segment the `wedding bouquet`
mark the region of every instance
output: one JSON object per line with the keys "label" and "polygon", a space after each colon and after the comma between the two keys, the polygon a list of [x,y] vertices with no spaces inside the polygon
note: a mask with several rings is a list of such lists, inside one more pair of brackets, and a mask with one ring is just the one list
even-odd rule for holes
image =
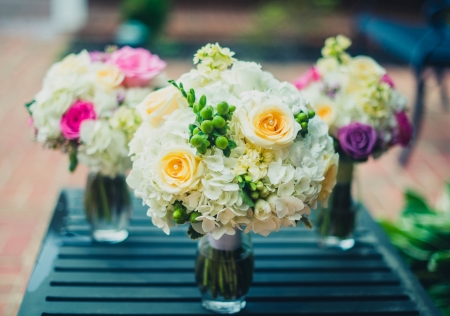
{"label": "wedding bouquet", "polygon": [[183,75],[170,86],[152,93],[137,107],[143,122],[135,134],[130,144],[133,166],[127,180],[128,184],[149,208],[148,213],[154,224],[169,234],[171,225],[190,223],[188,233],[193,239],[209,233],[217,240],[225,234],[234,235],[237,230],[253,231],[264,236],[283,227],[294,226],[300,221],[308,222],[307,216],[319,201],[326,201],[334,185],[338,160],[326,123],[317,118],[293,84],[278,81],[269,73],[261,70],[261,66],[253,62],[239,61],[233,57],[233,52],[216,44],[207,44],[196,53],[193,61],[198,67]]}
{"label": "wedding bouquet", "polygon": [[43,88],[27,106],[35,132],[37,141],[52,149],[60,149],[69,154],[71,171],[75,170],[78,161],[88,166],[92,172],[97,172],[110,177],[123,173],[132,166],[128,154],[128,143],[142,120],[134,108],[145,96],[159,86],[166,85],[163,72],[166,63],[145,49],[125,47],[118,49],[111,47],[105,52],[91,52],[83,51],[78,54],[72,54],[53,65],[47,73],[43,83]]}
{"label": "wedding bouquet", "polygon": [[311,105],[318,115],[328,124],[330,133],[336,141],[338,152],[354,161],[362,161],[367,160],[369,156],[377,157],[394,145],[407,146],[411,139],[412,129],[405,112],[406,100],[400,93],[395,90],[393,82],[384,69],[374,60],[367,56],[360,56],[352,57],[345,51],[351,44],[351,40],[339,34],[336,38],[328,38],[322,51],[322,56],[315,65],[293,83],[311,103]]}
{"label": "wedding bouquet", "polygon": [[131,205],[129,191],[123,174],[131,168],[131,161],[128,155],[128,144],[141,121],[135,107],[149,93],[157,87],[167,85],[163,72],[166,63],[145,49],[125,47],[118,49],[111,47],[105,52],[91,52],[83,51],[78,54],[72,54],[53,65],[47,73],[43,83],[43,88],[27,106],[35,132],[36,140],[48,148],[61,150],[68,153],[70,162],[69,170],[73,172],[79,162],[86,165],[90,170],[84,197],[85,212],[93,228],[93,236],[97,241],[116,242],[124,240],[128,235],[126,229],[131,213]]}

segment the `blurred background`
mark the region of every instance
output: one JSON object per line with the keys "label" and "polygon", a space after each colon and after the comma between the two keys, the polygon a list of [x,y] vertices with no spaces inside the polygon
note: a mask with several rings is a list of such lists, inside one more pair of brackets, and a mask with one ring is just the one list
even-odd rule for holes
{"label": "blurred background", "polygon": [[[396,84],[397,89],[409,99],[409,107],[411,115],[417,92],[417,70],[412,62],[363,30],[363,17],[380,17],[408,27],[416,33],[430,28],[433,22],[423,9],[424,0],[387,0],[369,1],[347,0],[229,0],[225,1],[187,0],[0,0],[0,315],[16,315],[59,191],[62,187],[73,186],[82,187],[86,181],[87,170],[79,167],[74,175],[68,172],[68,159],[63,154],[46,150],[33,142],[33,133],[28,123],[29,118],[24,106],[39,91],[43,76],[50,65],[66,54],[84,49],[101,50],[110,44],[146,47],[168,61],[167,76],[175,79],[192,67],[192,57],[198,48],[208,42],[218,42],[236,52],[236,58],[243,60],[255,60],[281,80],[289,81],[299,76],[320,57],[320,50],[326,37],[344,34],[354,41],[349,51],[352,55],[369,54],[386,68]],[[407,165],[403,167],[398,162],[400,148],[393,149],[377,160],[372,160],[357,167],[357,193],[374,217],[394,220],[400,215],[403,205],[403,193],[408,187],[416,190],[433,204],[450,175],[450,116],[445,91],[450,85],[450,79],[443,64],[420,72],[419,76],[424,79],[424,113],[421,133]],[[401,35],[392,34],[392,41],[402,41]],[[447,60],[450,64],[450,49]]]}

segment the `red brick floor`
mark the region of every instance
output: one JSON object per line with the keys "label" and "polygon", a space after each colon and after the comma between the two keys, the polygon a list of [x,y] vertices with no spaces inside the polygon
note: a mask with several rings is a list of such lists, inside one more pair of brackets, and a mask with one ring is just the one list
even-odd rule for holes
{"label": "red brick floor", "polygon": [[[23,104],[31,99],[38,90],[46,70],[62,50],[65,43],[63,39],[47,42],[11,38],[0,36],[0,236],[0,315],[16,315],[24,292],[59,191],[64,186],[83,186],[87,172],[85,168],[79,168],[75,174],[69,174],[67,157],[59,153],[46,150],[32,141],[32,132],[27,124],[28,116]],[[427,113],[423,133],[409,165],[405,170],[397,164],[398,149],[393,150],[377,160],[368,162],[358,168],[358,183],[363,200],[374,215],[393,218],[400,211],[402,202],[402,191],[407,187],[417,188],[433,200],[446,179],[450,178],[450,134],[447,129],[450,124],[450,113],[442,111],[435,82],[431,79],[428,84]],[[407,68],[397,67],[387,67],[397,84],[399,90],[413,100],[414,95],[414,82],[411,73]],[[263,64],[265,69],[271,71],[280,79],[289,80],[301,74],[309,65],[298,63],[293,64]],[[190,68],[190,61],[169,61],[168,73],[170,77],[175,78]]]}

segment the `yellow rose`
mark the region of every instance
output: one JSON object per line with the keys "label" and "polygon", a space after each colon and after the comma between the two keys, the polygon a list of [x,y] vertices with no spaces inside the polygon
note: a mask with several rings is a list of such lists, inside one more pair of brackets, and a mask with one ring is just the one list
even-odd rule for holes
{"label": "yellow rose", "polygon": [[99,64],[95,66],[94,71],[95,80],[104,86],[108,88],[114,88],[120,85],[123,81],[125,76],[118,68],[112,65],[104,64]]}
{"label": "yellow rose", "polygon": [[322,204],[323,207],[328,207],[328,200],[333,189],[336,184],[336,179],[339,161],[339,154],[334,154],[329,160],[326,169],[324,173],[324,179],[322,183],[322,187],[318,197],[318,201]]}
{"label": "yellow rose", "polygon": [[177,194],[185,192],[193,185],[195,184],[198,179],[203,173],[203,165],[200,159],[195,154],[191,148],[181,145],[177,145],[164,150],[160,153],[156,166],[155,175],[156,181],[162,190],[171,194]]}
{"label": "yellow rose", "polygon": [[329,127],[333,124],[336,117],[336,113],[335,106],[333,102],[329,100],[318,100],[320,101],[314,103],[314,108],[317,115],[325,122],[326,122]]}
{"label": "yellow rose", "polygon": [[241,130],[247,140],[251,143],[258,146],[269,149],[277,149],[289,146],[293,143],[301,127],[294,119],[292,111],[287,107],[270,103],[266,103],[255,107],[248,113],[242,108],[236,111],[236,114],[240,122]]}
{"label": "yellow rose", "polygon": [[349,62],[349,72],[358,79],[362,81],[366,81],[378,77],[382,76],[386,71],[376,61],[371,58],[367,56],[359,56],[352,58]]}
{"label": "yellow rose", "polygon": [[164,118],[165,116],[169,115],[178,109],[183,109],[189,107],[187,100],[183,96],[179,90],[174,87],[175,86],[170,85],[162,89],[160,89],[151,93],[139,104],[137,108],[143,119],[149,122],[152,126],[156,128]]}

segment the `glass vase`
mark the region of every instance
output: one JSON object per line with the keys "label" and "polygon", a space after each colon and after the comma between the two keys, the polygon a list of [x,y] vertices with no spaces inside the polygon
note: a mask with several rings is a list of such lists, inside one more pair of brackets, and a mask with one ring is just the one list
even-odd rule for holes
{"label": "glass vase", "polygon": [[105,176],[100,173],[90,173],[88,177],[86,188],[84,195],[84,207],[87,218],[91,225],[93,239],[99,242],[116,243],[123,241],[128,237],[127,227],[128,227],[131,215],[131,204],[130,193],[127,186],[124,175],[118,175],[114,177]]}
{"label": "glass vase", "polygon": [[222,314],[235,314],[242,310],[246,305],[245,296],[248,291],[253,278],[254,262],[253,251],[249,234],[243,234],[240,230],[236,230],[236,235],[224,235],[217,241],[209,234],[203,237],[199,242],[195,272],[197,284],[202,294],[202,306],[208,310]]}
{"label": "glass vase", "polygon": [[335,248],[343,250],[351,249],[355,243],[354,234],[358,205],[352,197],[352,184],[354,169],[354,163],[344,158],[339,158],[339,166],[337,176],[337,183],[330,196],[327,207],[319,206],[316,219],[316,228],[319,235],[319,246],[327,248]]}

